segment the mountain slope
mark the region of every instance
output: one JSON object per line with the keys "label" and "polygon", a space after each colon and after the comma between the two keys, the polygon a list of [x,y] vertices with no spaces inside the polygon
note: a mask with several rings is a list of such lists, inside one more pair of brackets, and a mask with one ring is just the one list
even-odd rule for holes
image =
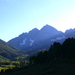
{"label": "mountain slope", "polygon": [[27,57],[27,53],[26,55],[24,51],[21,51],[12,46],[13,45],[8,44],[5,42],[1,40],[0,41],[0,56],[1,58],[14,60],[15,57],[22,56],[22,53],[24,56],[24,53]]}

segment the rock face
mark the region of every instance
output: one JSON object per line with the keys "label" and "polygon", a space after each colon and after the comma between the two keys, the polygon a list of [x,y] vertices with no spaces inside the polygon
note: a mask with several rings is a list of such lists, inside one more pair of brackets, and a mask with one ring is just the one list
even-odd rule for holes
{"label": "rock face", "polygon": [[23,33],[17,37],[8,41],[7,43],[11,44],[12,45],[21,50],[32,50],[45,49],[49,49],[51,44],[53,44],[55,41],[58,42],[62,43],[66,38],[71,37],[75,37],[75,33],[74,35],[75,29],[72,29],[68,30],[64,33],[60,31],[59,31],[53,27],[49,25],[46,25],[39,30],[36,28],[33,29],[27,33]]}

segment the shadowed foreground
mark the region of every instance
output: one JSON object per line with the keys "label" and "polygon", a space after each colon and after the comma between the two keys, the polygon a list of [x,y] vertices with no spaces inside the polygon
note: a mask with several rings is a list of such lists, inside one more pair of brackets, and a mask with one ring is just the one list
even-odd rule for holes
{"label": "shadowed foreground", "polygon": [[15,68],[11,70],[8,70],[3,73],[2,71],[0,74],[1,75],[36,75],[40,74],[41,75],[41,74],[50,75],[75,75],[75,61],[73,60],[68,60],[64,59],[66,60],[55,61],[50,63],[44,63],[36,65],[32,65],[27,67],[19,68]]}

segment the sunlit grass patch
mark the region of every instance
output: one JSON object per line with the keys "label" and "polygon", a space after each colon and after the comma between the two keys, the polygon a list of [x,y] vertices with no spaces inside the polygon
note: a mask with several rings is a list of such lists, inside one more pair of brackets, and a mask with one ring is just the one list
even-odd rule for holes
{"label": "sunlit grass patch", "polygon": [[28,56],[30,55],[26,54],[24,55],[23,53],[23,55],[16,57],[13,59],[19,60],[20,59],[24,59]]}
{"label": "sunlit grass patch", "polygon": [[8,69],[11,69],[15,67],[15,65],[1,65],[0,70],[1,73],[1,70],[5,70],[4,71]]}

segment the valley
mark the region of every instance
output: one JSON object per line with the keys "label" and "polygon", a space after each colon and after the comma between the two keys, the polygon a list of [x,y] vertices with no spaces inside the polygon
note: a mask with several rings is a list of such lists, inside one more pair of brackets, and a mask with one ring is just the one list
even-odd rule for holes
{"label": "valley", "polygon": [[18,61],[5,62],[5,63],[3,61],[3,64],[5,64],[7,63],[6,67],[5,65],[1,65],[0,69],[1,68],[2,69],[0,73],[0,75],[11,75],[11,74],[15,75],[19,74],[17,75],[33,75],[37,74],[36,75],[40,74],[41,75],[41,74],[50,75],[74,75],[75,73],[75,39],[74,38],[70,38],[66,39],[61,45],[59,42],[54,42],[53,45],[52,44],[49,50],[46,50],[38,52],[38,53],[39,54],[30,56],[29,61],[28,63],[25,59],[24,62],[22,59],[20,62]]}
{"label": "valley", "polygon": [[36,28],[35,28],[28,32],[30,33],[24,33],[15,38],[12,39],[7,42],[4,41],[0,39],[0,75],[9,75],[7,74],[11,75],[11,74],[15,75],[19,74],[18,75],[22,74],[24,75],[24,74],[28,75],[33,74],[31,75],[38,74],[45,74],[50,75],[48,74],[54,75],[58,75],[63,74],[61,75],[65,74],[63,75],[69,74],[67,75],[71,74],[75,74],[75,44],[75,29],[66,30],[66,32],[64,33],[48,25],[47,25],[45,26],[40,30],[39,30]]}

